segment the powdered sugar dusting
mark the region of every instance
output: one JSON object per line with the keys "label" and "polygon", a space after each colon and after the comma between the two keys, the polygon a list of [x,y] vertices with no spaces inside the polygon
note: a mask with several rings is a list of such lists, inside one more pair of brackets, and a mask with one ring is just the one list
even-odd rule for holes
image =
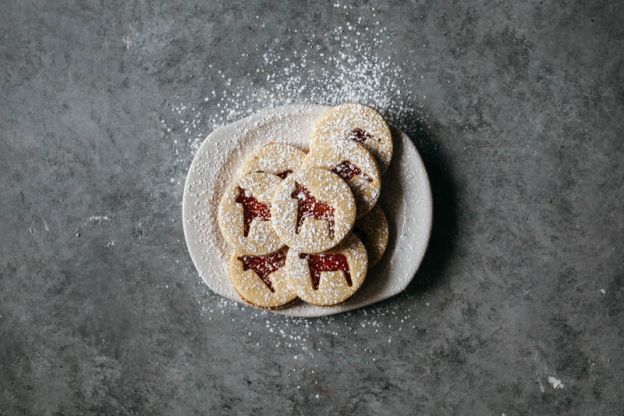
{"label": "powdered sugar dusting", "polygon": [[[199,274],[214,292],[231,299],[240,299],[229,283],[222,260],[230,257],[230,250],[217,227],[215,208],[227,182],[236,175],[242,155],[240,149],[244,147],[255,148],[261,143],[267,141],[267,131],[280,133],[285,143],[298,145],[302,139],[308,137],[315,120],[327,108],[320,106],[303,105],[283,107],[258,114],[216,130],[202,145],[190,169],[184,195],[184,230],[188,247]],[[385,257],[375,269],[358,292],[346,302],[330,307],[321,307],[300,303],[276,312],[298,316],[316,316],[342,312],[374,303],[401,292],[412,279],[425,251],[431,226],[431,197],[426,173],[417,153],[407,137],[399,132],[396,137],[397,153],[388,173],[394,180],[386,184],[381,202],[392,221],[390,234],[392,238]]]}
{"label": "powdered sugar dusting", "polygon": [[561,389],[562,389],[565,387],[562,381],[559,379],[553,376],[548,376],[547,379],[552,388],[556,390]]}
{"label": "powdered sugar dusting", "polygon": [[[234,179],[228,188],[223,193],[219,206],[218,218],[220,231],[232,246],[247,254],[265,254],[275,251],[283,245],[275,233],[270,223],[272,211],[270,201],[274,188],[282,180],[276,176],[268,173],[251,173]],[[268,218],[252,218],[250,224],[244,224],[244,213],[247,208],[245,203],[238,198],[242,196],[252,199],[258,204],[264,205],[268,214]],[[242,190],[243,195],[239,195]]]}
{"label": "powdered sugar dusting", "polygon": [[393,149],[391,132],[387,124],[380,114],[372,108],[359,104],[349,103],[334,107],[327,111],[317,123],[312,136],[311,148],[315,150],[321,149],[330,144],[349,142],[356,142],[368,150],[375,158],[382,174],[386,171],[391,161]]}
{"label": "powdered sugar dusting", "polygon": [[[410,337],[410,348],[426,348],[424,337],[427,317],[421,316],[425,304],[415,302],[391,303],[334,316],[328,316],[314,320],[285,316],[278,316],[269,311],[250,308],[237,302],[219,297],[214,302],[198,301],[203,319],[207,321],[229,319],[233,328],[245,329],[248,344],[256,339],[256,347],[266,349],[267,345],[258,340],[260,333],[270,333],[274,339],[271,347],[278,349],[291,358],[291,366],[288,372],[292,374],[307,372],[314,380],[314,372],[317,365],[314,358],[325,355],[334,344],[337,338],[347,337],[353,340],[354,345],[361,345],[361,352],[359,359],[373,364],[384,359],[385,350],[378,347],[384,343],[392,345],[392,335],[386,339],[379,339],[379,332],[389,328],[396,335],[404,333],[419,335]],[[365,339],[378,339],[375,344],[361,343]]]}
{"label": "powdered sugar dusting", "polygon": [[[337,245],[349,231],[354,223],[356,210],[355,202],[347,184],[336,175],[324,169],[311,168],[298,171],[286,179],[276,188],[273,198],[274,215],[272,219],[273,226],[280,238],[290,247],[316,253],[329,249]],[[314,205],[323,204],[332,210],[331,218],[307,217],[300,216],[300,206],[305,204],[302,200],[308,196],[314,200]],[[293,199],[298,186],[303,186]]]}
{"label": "powdered sugar dusting", "polygon": [[[381,188],[381,182],[379,170],[375,161],[368,151],[358,144],[347,140],[331,141],[327,146],[320,147],[309,153],[304,162],[304,166],[316,166],[331,170],[343,178],[349,185],[355,198],[357,209],[357,217],[360,218],[369,212],[377,202]],[[340,173],[346,169],[349,173],[353,169],[357,169],[357,174],[348,177]]]}
{"label": "powdered sugar dusting", "polygon": [[[405,130],[412,127],[414,122],[426,124],[426,116],[422,110],[421,97],[410,97],[411,86],[403,75],[404,70],[389,57],[384,55],[384,49],[389,41],[388,30],[376,21],[375,12],[373,8],[367,18],[361,16],[355,19],[345,10],[344,23],[335,27],[324,36],[325,40],[332,39],[331,48],[311,33],[301,50],[286,54],[279,45],[274,43],[256,45],[250,49],[262,57],[254,71],[248,73],[248,79],[236,83],[217,67],[209,64],[215,82],[221,84],[221,90],[212,90],[199,101],[191,104],[185,103],[183,97],[173,97],[169,113],[161,118],[162,127],[167,135],[176,134],[174,145],[174,152],[181,166],[187,165],[203,140],[214,129],[263,109],[295,103],[315,103],[327,105],[336,105],[348,102],[354,102],[372,106],[396,127]],[[300,29],[292,28],[291,36],[300,36]],[[254,83],[253,79],[262,80],[262,85]]]}
{"label": "powdered sugar dusting", "polygon": [[[216,65],[210,66],[213,89],[200,98],[192,101],[185,97],[171,97],[167,108],[159,119],[164,138],[170,138],[176,167],[172,172],[171,183],[180,184],[193,156],[206,136],[217,128],[263,109],[291,103],[307,102],[333,105],[348,102],[357,102],[375,107],[394,126],[404,130],[412,128],[412,123],[427,124],[422,111],[421,96],[411,95],[412,83],[403,77],[403,68],[397,66],[385,52],[389,39],[387,30],[376,22],[375,10],[345,6],[336,3],[335,12],[341,24],[328,31],[323,38],[333,40],[327,42],[310,34],[296,52],[285,54],[280,45],[283,40],[247,46],[245,52],[260,57],[248,77],[234,80]],[[198,199],[198,209],[210,204],[212,196],[201,190],[225,187],[223,175],[213,172],[208,166],[197,164],[194,174],[203,178],[197,183],[187,185],[205,200]],[[239,168],[238,164],[248,155],[235,141],[223,141],[214,158],[224,165],[223,170],[230,172]],[[202,297],[201,303],[205,306],[205,311],[222,312],[224,307],[233,311],[240,306],[234,301]],[[194,217],[193,221],[205,237],[215,224],[205,218]],[[210,247],[215,243],[199,237],[197,242],[228,257],[231,253],[227,247]],[[389,215],[405,211],[407,207],[394,201],[388,201],[386,211]],[[284,140],[274,136],[274,140],[283,141],[304,147],[308,145],[300,137],[289,137]],[[406,224],[399,222],[395,231],[397,238],[406,239]],[[402,188],[420,186],[414,178],[400,179]],[[291,28],[291,35],[301,40],[305,28]],[[264,134],[271,134],[274,128],[280,131],[290,130],[270,124]],[[252,137],[246,141],[247,152],[255,147],[249,143],[261,143]],[[407,238],[405,245],[413,251],[419,246]],[[218,270],[205,270],[199,265],[200,274],[222,272]],[[298,327],[308,321],[290,320]],[[237,128],[231,128],[231,134],[244,134]],[[421,225],[426,240],[428,225]],[[399,160],[397,169],[401,170],[405,162]],[[258,316],[269,317],[266,312],[257,312]],[[286,117],[281,124],[291,123],[291,119]],[[398,250],[390,246],[391,255]],[[331,326],[332,319],[322,321]],[[206,258],[206,254],[199,254],[198,259]],[[361,13],[362,17],[354,17],[353,13]],[[420,256],[414,255],[418,264]]]}

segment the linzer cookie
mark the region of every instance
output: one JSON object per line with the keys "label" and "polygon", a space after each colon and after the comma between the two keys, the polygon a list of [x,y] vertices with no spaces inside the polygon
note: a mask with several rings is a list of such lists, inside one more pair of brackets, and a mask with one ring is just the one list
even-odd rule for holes
{"label": "linzer cookie", "polygon": [[304,151],[292,145],[282,143],[272,142],[262,147],[252,154],[244,163],[242,169],[242,173],[265,172],[275,174],[283,179],[290,174],[301,167],[302,162],[306,155]]}
{"label": "linzer cookie", "polygon": [[349,299],[359,288],[365,279],[367,270],[367,255],[365,247],[355,235],[350,233],[340,245],[328,251],[321,253],[311,253],[293,250],[289,250],[286,261],[286,269],[292,289],[303,300],[314,305],[334,305]]}
{"label": "linzer cookie", "polygon": [[311,139],[311,151],[317,150],[332,142],[344,140],[350,140],[361,144],[374,155],[379,165],[382,175],[386,171],[392,158],[393,148],[391,132],[387,124],[378,112],[367,106],[351,103],[334,107],[328,110],[316,123]]}
{"label": "linzer cookie", "polygon": [[283,242],[292,249],[310,253],[316,253],[327,250],[337,245],[347,235],[354,223],[356,212],[355,200],[349,187],[338,175],[327,170],[319,168],[307,168],[294,173],[281,182],[276,189],[272,201],[272,216],[271,221],[276,233]]}
{"label": "linzer cookie", "polygon": [[271,224],[272,213],[271,200],[274,190],[281,180],[278,176],[268,173],[253,173],[239,177],[227,188],[220,202],[218,213],[218,220],[221,231],[227,242],[240,252],[257,255],[266,254],[276,251],[284,245],[275,232]]}
{"label": "linzer cookie", "polygon": [[348,183],[354,195],[357,210],[356,217],[360,218],[367,214],[376,204],[381,190],[381,180],[380,173],[374,158],[363,146],[355,142],[343,140],[329,143],[325,146],[316,148],[308,154],[304,160],[304,167],[319,167],[327,169],[335,173]]}
{"label": "linzer cookie", "polygon": [[233,286],[242,299],[255,306],[266,308],[278,308],[288,304],[296,299],[297,295],[292,290],[292,286],[289,281],[285,267],[287,249],[284,248],[276,252],[259,256],[239,253],[234,253],[230,259],[229,266],[229,276]]}
{"label": "linzer cookie", "polygon": [[370,269],[380,261],[384,254],[387,247],[389,236],[389,229],[387,220],[383,211],[379,206],[375,206],[367,215],[357,221],[354,226],[353,233],[357,235],[365,246],[368,254],[368,268]]}

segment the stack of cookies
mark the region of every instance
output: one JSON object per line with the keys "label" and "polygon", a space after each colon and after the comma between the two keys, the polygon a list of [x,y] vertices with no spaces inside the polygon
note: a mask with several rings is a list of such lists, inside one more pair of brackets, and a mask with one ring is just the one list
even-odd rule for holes
{"label": "stack of cookies", "polygon": [[368,270],[382,258],[388,242],[388,224],[384,213],[377,204],[381,189],[381,177],[390,164],[393,148],[391,132],[381,115],[370,107],[357,104],[346,104],[328,109],[317,121],[310,139],[310,152],[284,143],[272,142],[257,150],[245,161],[239,173],[226,190],[219,205],[218,220],[223,237],[235,250],[229,261],[229,277],[233,286],[244,301],[262,308],[281,308],[299,299],[315,305],[335,305],[348,299],[362,286]]}

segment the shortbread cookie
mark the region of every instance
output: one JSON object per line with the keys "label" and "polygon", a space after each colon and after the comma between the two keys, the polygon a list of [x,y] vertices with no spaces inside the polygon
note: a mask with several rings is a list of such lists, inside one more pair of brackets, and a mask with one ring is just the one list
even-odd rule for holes
{"label": "shortbread cookie", "polygon": [[258,256],[238,253],[234,253],[230,259],[229,266],[229,276],[233,286],[243,300],[253,305],[265,308],[279,308],[295,300],[297,296],[292,290],[292,286],[289,281],[285,267],[287,249],[283,248],[273,253]]}
{"label": "shortbread cookie", "polygon": [[343,140],[329,143],[325,146],[316,148],[308,154],[304,160],[304,167],[319,167],[327,169],[335,173],[348,183],[354,195],[357,210],[356,217],[360,218],[367,214],[376,204],[381,190],[381,176],[374,158],[361,144],[350,141]]}
{"label": "shortbread cookie", "polygon": [[367,215],[357,221],[354,226],[353,231],[360,239],[366,248],[368,256],[368,268],[370,269],[377,264],[382,257],[387,247],[389,236],[389,229],[387,220],[383,211],[379,206],[375,206]]}
{"label": "shortbread cookie", "polygon": [[275,175],[268,173],[252,173],[237,178],[226,190],[220,202],[218,213],[218,220],[221,231],[226,241],[238,251],[249,254],[258,255],[274,252],[284,245],[275,232],[271,224],[271,199],[275,188],[282,180]]}
{"label": "shortbread cookie", "polygon": [[360,143],[373,154],[377,161],[382,174],[386,172],[392,158],[393,148],[391,131],[381,115],[375,110],[367,106],[351,103],[330,108],[320,117],[315,126],[311,139],[311,150],[319,149],[331,142],[348,139]]}
{"label": "shortbread cookie", "polygon": [[301,164],[306,154],[303,150],[291,145],[283,143],[272,142],[255,151],[244,163],[242,168],[241,173],[265,172],[274,174],[283,179],[290,174],[301,167]]}
{"label": "shortbread cookie", "polygon": [[359,288],[365,279],[367,270],[367,253],[365,247],[354,234],[350,233],[340,245],[326,252],[314,254],[290,249],[286,261],[286,269],[292,289],[303,300],[314,305],[334,305],[349,299]]}
{"label": "shortbread cookie", "polygon": [[275,191],[272,203],[272,224],[277,234],[284,243],[293,249],[305,252],[315,253],[327,250],[337,245],[347,235],[354,223],[356,212],[355,200],[349,187],[339,176],[327,170],[319,168],[309,168],[300,170],[289,176],[281,182]]}

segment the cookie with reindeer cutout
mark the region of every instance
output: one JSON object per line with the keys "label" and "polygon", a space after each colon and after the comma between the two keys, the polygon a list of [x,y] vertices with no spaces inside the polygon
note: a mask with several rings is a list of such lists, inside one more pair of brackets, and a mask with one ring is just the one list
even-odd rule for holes
{"label": "cookie with reindeer cutout", "polygon": [[376,265],[382,258],[388,245],[389,235],[389,228],[387,219],[383,211],[379,206],[375,206],[367,215],[357,221],[354,226],[352,232],[358,236],[366,248],[368,256],[368,268],[370,269]]}
{"label": "cookie with reindeer cutout", "polygon": [[393,145],[391,131],[382,116],[375,110],[370,107],[361,104],[349,103],[330,108],[317,121],[311,137],[310,151],[321,149],[329,143],[345,140],[356,142],[362,144],[374,156],[378,163],[382,174],[386,172],[391,160],[393,152]]}
{"label": "cookie with reindeer cutout", "polygon": [[272,142],[258,149],[244,162],[241,172],[245,173],[264,172],[271,173],[278,176],[283,179],[301,167],[303,160],[306,156],[306,152],[294,146],[284,143]]}
{"label": "cookie with reindeer cutout", "polygon": [[275,188],[283,180],[279,177],[269,173],[252,173],[235,178],[223,195],[219,205],[218,214],[218,222],[222,233],[226,241],[238,251],[249,254],[260,255],[275,252],[284,245],[274,230],[271,223],[272,216],[271,199]]}
{"label": "cookie with reindeer cutout", "polygon": [[229,266],[229,276],[233,286],[243,300],[253,305],[264,308],[280,308],[294,301],[298,297],[293,291],[285,267],[287,249],[283,248],[273,253],[262,255],[252,255],[235,252],[230,259]]}
{"label": "cookie with reindeer cutout", "polygon": [[318,253],[329,249],[340,243],[350,230],[354,223],[356,214],[356,207],[354,197],[347,183],[336,174],[328,170],[320,168],[306,168],[298,171],[290,175],[277,186],[272,201],[272,215],[271,220],[274,230],[282,241],[292,249],[310,253]]}
{"label": "cookie with reindeer cutout", "polygon": [[348,299],[358,290],[364,281],[367,271],[367,253],[363,243],[351,232],[340,245],[322,253],[310,253],[289,249],[286,261],[286,269],[292,289],[301,299],[309,303],[321,306],[335,305]]}
{"label": "cookie with reindeer cutout", "polygon": [[360,218],[367,214],[376,205],[381,189],[381,175],[374,157],[360,144],[352,141],[343,140],[330,142],[324,146],[316,148],[307,155],[303,163],[305,167],[319,167],[327,169],[335,173],[347,182],[353,193],[356,204],[356,217]]}

